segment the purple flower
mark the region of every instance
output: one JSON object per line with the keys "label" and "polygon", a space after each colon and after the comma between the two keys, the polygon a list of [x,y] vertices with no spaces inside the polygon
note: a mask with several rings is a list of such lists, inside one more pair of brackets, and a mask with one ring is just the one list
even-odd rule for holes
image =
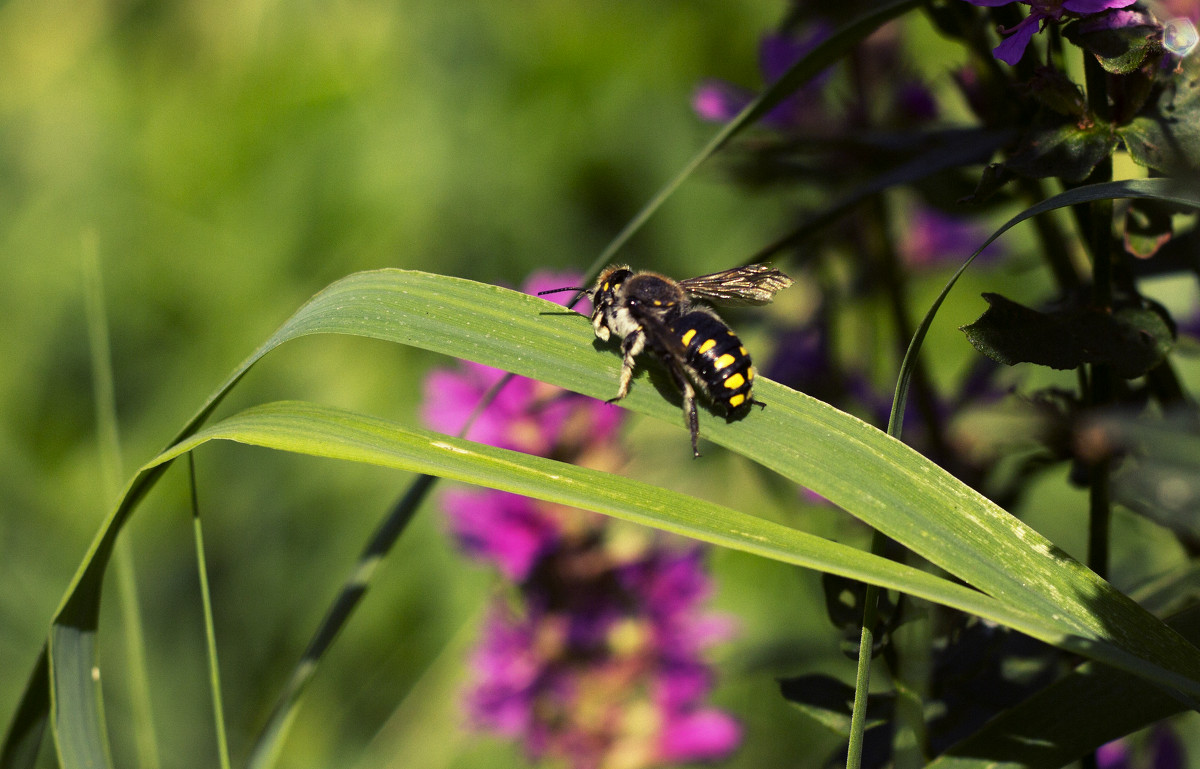
{"label": "purple flower", "polygon": [[[485,638],[472,660],[476,679],[467,702],[472,725],[522,740],[531,759],[558,759],[577,769],[614,765],[642,767],[725,757],[740,743],[741,728],[731,716],[704,704],[713,684],[713,674],[697,655],[719,637],[718,633],[696,632],[698,626],[719,627],[698,610],[710,587],[696,547],[678,552],[657,543],[633,561],[619,566],[602,548],[549,556],[548,566],[521,587],[526,606],[521,614],[498,602],[487,622]],[[593,566],[606,563],[613,568],[569,574],[572,560],[584,552]],[[557,571],[562,582],[544,579],[545,574]]]}
{"label": "purple flower", "polygon": [[[1045,20],[1059,21],[1067,14],[1078,16],[1084,16],[1112,9],[1123,8],[1132,4],[1136,0],[1019,0],[1030,6],[1029,15],[1013,28],[1002,31],[1007,37],[993,50],[995,57],[1011,65],[1017,64],[1023,56],[1029,42]],[[987,7],[995,7],[1007,5],[1017,0],[965,0],[973,5]]]}
{"label": "purple flower", "polygon": [[660,760],[666,762],[689,762],[718,759],[730,753],[741,741],[741,729],[737,722],[724,713],[714,709],[701,709],[683,714],[676,714],[663,726],[658,749]]}
{"label": "purple flower", "polygon": [[1101,769],[1130,769],[1132,756],[1129,743],[1123,738],[1106,743],[1098,748],[1095,755],[1097,767]]}
{"label": "purple flower", "polygon": [[559,524],[529,498],[503,492],[453,489],[442,495],[442,506],[450,521],[450,529],[462,549],[469,554],[493,562],[505,577],[514,581],[524,580],[538,559],[554,547],[559,538]]}
{"label": "purple flower", "polygon": [[[931,208],[921,207],[911,214],[904,233],[898,245],[899,254],[906,266],[917,269],[960,264],[984,241],[989,233],[988,228],[973,220],[949,215]],[[992,243],[982,252],[976,262],[989,261],[999,257],[1002,252],[998,244]]]}
{"label": "purple flower", "polygon": [[[770,85],[783,76],[797,61],[814,48],[830,34],[830,28],[818,25],[802,37],[780,34],[767,35],[761,41],[759,51],[759,63],[765,84]],[[702,82],[693,94],[692,107],[700,118],[713,122],[725,122],[732,119],[758,96],[750,90],[721,80],[710,79]],[[829,69],[806,84],[763,116],[762,122],[777,128],[790,128],[800,122],[819,105],[821,91],[831,74]]]}
{"label": "purple flower", "polygon": [[[729,715],[706,706],[714,677],[701,655],[730,632],[729,623],[702,610],[711,588],[699,546],[680,547],[665,535],[648,533],[638,547],[630,548],[628,531],[614,538],[607,518],[498,491],[453,489],[442,496],[451,531],[464,552],[487,563],[516,585],[517,598],[495,602],[472,660],[473,679],[464,701],[471,726],[521,741],[530,757],[551,759],[578,769],[618,766],[636,768],[725,756],[740,742],[740,728]],[[471,439],[601,469],[615,469],[624,457],[615,440],[622,410],[533,380],[513,378],[478,417],[468,434]],[[435,371],[426,381],[425,421],[436,429],[457,433],[504,372],[465,362],[456,370]],[[538,275],[525,284],[529,292],[579,283],[580,276]]]}

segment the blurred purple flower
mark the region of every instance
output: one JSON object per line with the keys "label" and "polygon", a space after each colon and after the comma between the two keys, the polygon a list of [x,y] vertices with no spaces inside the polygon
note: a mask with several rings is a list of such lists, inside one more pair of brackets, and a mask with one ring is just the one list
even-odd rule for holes
{"label": "blurred purple flower", "polygon": [[1095,756],[1098,769],[1130,769],[1132,756],[1128,740],[1122,738],[1107,743],[1099,747],[1096,751]]}
{"label": "blurred purple flower", "polygon": [[[759,44],[759,63],[765,85],[769,86],[779,79],[800,59],[828,37],[831,29],[821,24],[801,36],[774,34],[766,35]],[[758,96],[753,91],[722,80],[711,79],[702,82],[693,93],[692,107],[700,118],[713,122],[726,122],[732,119]],[[812,79],[764,115],[761,122],[779,129],[793,127],[804,119],[807,114],[819,105],[820,94],[832,71],[828,69]]]}
{"label": "blurred purple flower", "polygon": [[559,524],[552,519],[529,498],[503,492],[451,489],[442,495],[442,506],[450,520],[450,529],[462,549],[470,555],[492,561],[506,578],[519,582],[526,578],[536,561],[555,546],[559,538]]}
{"label": "blurred purple flower", "polygon": [[1187,766],[1186,755],[1182,742],[1174,730],[1163,722],[1153,727],[1145,741],[1121,738],[1102,745],[1096,752],[1096,762],[1098,769],[1131,769],[1131,767],[1143,767],[1147,769],[1182,769]]}
{"label": "blurred purple flower", "polygon": [[1200,339],[1200,310],[1193,308],[1187,316],[1175,319],[1178,332]]}
{"label": "blurred purple flower", "polygon": [[901,83],[896,90],[895,108],[903,117],[905,123],[921,123],[934,120],[939,115],[939,109],[933,94],[926,84],[912,80]]}
{"label": "blurred purple flower", "polygon": [[[524,613],[520,615],[500,604],[487,621],[485,639],[473,658],[476,683],[467,702],[474,726],[521,739],[532,759],[559,759],[578,769],[615,765],[641,767],[725,757],[740,743],[741,728],[731,716],[703,704],[712,688],[712,674],[697,655],[720,638],[722,634],[694,632],[707,621],[700,607],[710,587],[696,548],[678,551],[656,546],[631,563],[594,574],[568,576],[563,584],[539,580],[523,585]],[[555,567],[565,567],[564,556],[558,555]]]}
{"label": "blurred purple flower", "polygon": [[[558,760],[576,769],[622,766],[629,769],[726,756],[740,743],[740,728],[729,715],[705,706],[714,678],[701,655],[730,632],[729,622],[702,610],[711,588],[700,546],[674,547],[665,535],[647,534],[642,546],[614,545],[606,518],[498,491],[454,489],[442,495],[451,531],[465,552],[488,563],[518,586],[521,608],[515,611],[510,600],[495,602],[472,660],[474,678],[465,703],[472,727],[521,740],[530,757]],[[467,434],[471,439],[600,469],[614,469],[623,458],[615,439],[622,411],[616,407],[516,376],[483,411]],[[424,418],[431,428],[459,432],[485,394],[505,375],[501,371],[464,362],[457,371],[436,371],[427,378]],[[526,283],[528,292],[580,283],[579,276],[541,274]]]}
{"label": "blurred purple flower", "polygon": [[713,709],[702,709],[682,714],[674,714],[663,728],[658,750],[660,761],[678,763],[717,759],[729,754],[741,741],[741,727],[724,712]]}
{"label": "blurred purple flower", "polygon": [[831,373],[833,368],[828,331],[824,323],[819,320],[815,323],[788,329],[780,335],[776,353],[771,359],[763,372],[766,377],[824,400],[828,393],[823,389],[832,383]]}
{"label": "blurred purple flower", "polygon": [[[920,207],[912,214],[897,248],[903,263],[913,269],[931,268],[949,264],[958,266],[990,235],[989,229],[973,220],[946,214],[932,208]],[[1001,255],[1001,247],[996,243],[991,243],[977,258],[977,263],[995,259]]]}
{"label": "blurred purple flower", "polygon": [[[1083,16],[1132,5],[1136,0],[1019,0],[1031,7],[1027,17],[1014,27],[1002,31],[1006,36],[994,50],[995,57],[1011,65],[1017,64],[1023,56],[1029,42],[1042,26],[1043,21],[1059,21],[1067,14]],[[1007,5],[1018,0],[965,0],[973,5],[987,7],[995,7]]]}

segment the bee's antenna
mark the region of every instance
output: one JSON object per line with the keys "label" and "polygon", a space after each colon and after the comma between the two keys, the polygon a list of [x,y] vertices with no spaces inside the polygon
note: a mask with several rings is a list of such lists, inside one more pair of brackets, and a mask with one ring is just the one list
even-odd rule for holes
{"label": "bee's antenna", "polygon": [[538,296],[569,291],[575,291],[586,292],[588,289],[581,287],[562,287],[564,288],[559,288],[542,291],[537,293]]}

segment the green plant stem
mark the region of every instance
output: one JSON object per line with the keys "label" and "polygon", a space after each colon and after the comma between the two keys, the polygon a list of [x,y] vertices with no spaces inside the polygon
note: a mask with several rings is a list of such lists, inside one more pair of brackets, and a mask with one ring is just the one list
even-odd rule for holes
{"label": "green plant stem", "polygon": [[[1113,205],[1111,200],[1097,200],[1089,204],[1087,235],[1093,261],[1093,307],[1111,313],[1113,305],[1113,268],[1112,227]],[[1110,479],[1110,460],[1102,459],[1092,465],[1090,476],[1088,552],[1087,559],[1089,567],[1103,578],[1108,574],[1111,514]],[[1107,94],[1107,75],[1093,56],[1084,52],[1084,64],[1089,108],[1097,121],[1108,120],[1110,113]],[[1091,368],[1089,404],[1092,408],[1104,408],[1114,402],[1116,385],[1114,373],[1108,364],[1094,364]],[[1112,156],[1099,163],[1089,178],[1089,182],[1112,181]]]}
{"label": "green plant stem", "polygon": [[198,574],[205,625],[206,644],[218,754],[221,769],[230,769],[231,765],[229,755],[227,734],[222,701],[223,700],[211,599],[203,541],[202,528],[199,512],[194,457],[193,452],[187,455],[190,486],[194,537]]}
{"label": "green plant stem", "polygon": [[[872,584],[867,584],[864,591],[863,604],[863,617],[861,627],[855,681],[855,695],[852,707],[847,756],[846,769],[861,769],[863,743],[865,736],[866,718],[869,696],[871,669],[875,639],[875,628],[878,622],[878,605],[880,588]],[[887,545],[887,536],[876,530],[872,537],[871,552],[875,555],[883,555]]]}
{"label": "green plant stem", "polygon": [[1088,555],[1089,566],[1101,577],[1107,578],[1109,555],[1109,534],[1111,522],[1110,475],[1110,462],[1104,461],[1099,463],[1093,468],[1090,481]]}

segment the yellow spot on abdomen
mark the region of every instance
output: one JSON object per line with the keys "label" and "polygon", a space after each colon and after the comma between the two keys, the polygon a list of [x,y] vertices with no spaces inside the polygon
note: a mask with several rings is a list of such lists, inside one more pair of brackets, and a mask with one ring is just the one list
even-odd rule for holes
{"label": "yellow spot on abdomen", "polygon": [[712,339],[708,339],[699,346],[698,352],[702,354],[707,352],[716,346],[716,340]]}
{"label": "yellow spot on abdomen", "polygon": [[724,354],[717,359],[714,363],[714,368],[718,370],[725,368],[735,362],[735,357],[730,354]]}
{"label": "yellow spot on abdomen", "polygon": [[686,346],[690,344],[691,340],[695,337],[696,333],[696,329],[690,329],[684,333],[681,339],[682,343]]}
{"label": "yellow spot on abdomen", "polygon": [[737,394],[732,396],[729,400],[729,406],[732,408],[737,408],[745,402],[745,396],[741,394]]}
{"label": "yellow spot on abdomen", "polygon": [[735,373],[724,381],[724,387],[728,389],[735,390],[741,387],[747,382],[741,373]]}

